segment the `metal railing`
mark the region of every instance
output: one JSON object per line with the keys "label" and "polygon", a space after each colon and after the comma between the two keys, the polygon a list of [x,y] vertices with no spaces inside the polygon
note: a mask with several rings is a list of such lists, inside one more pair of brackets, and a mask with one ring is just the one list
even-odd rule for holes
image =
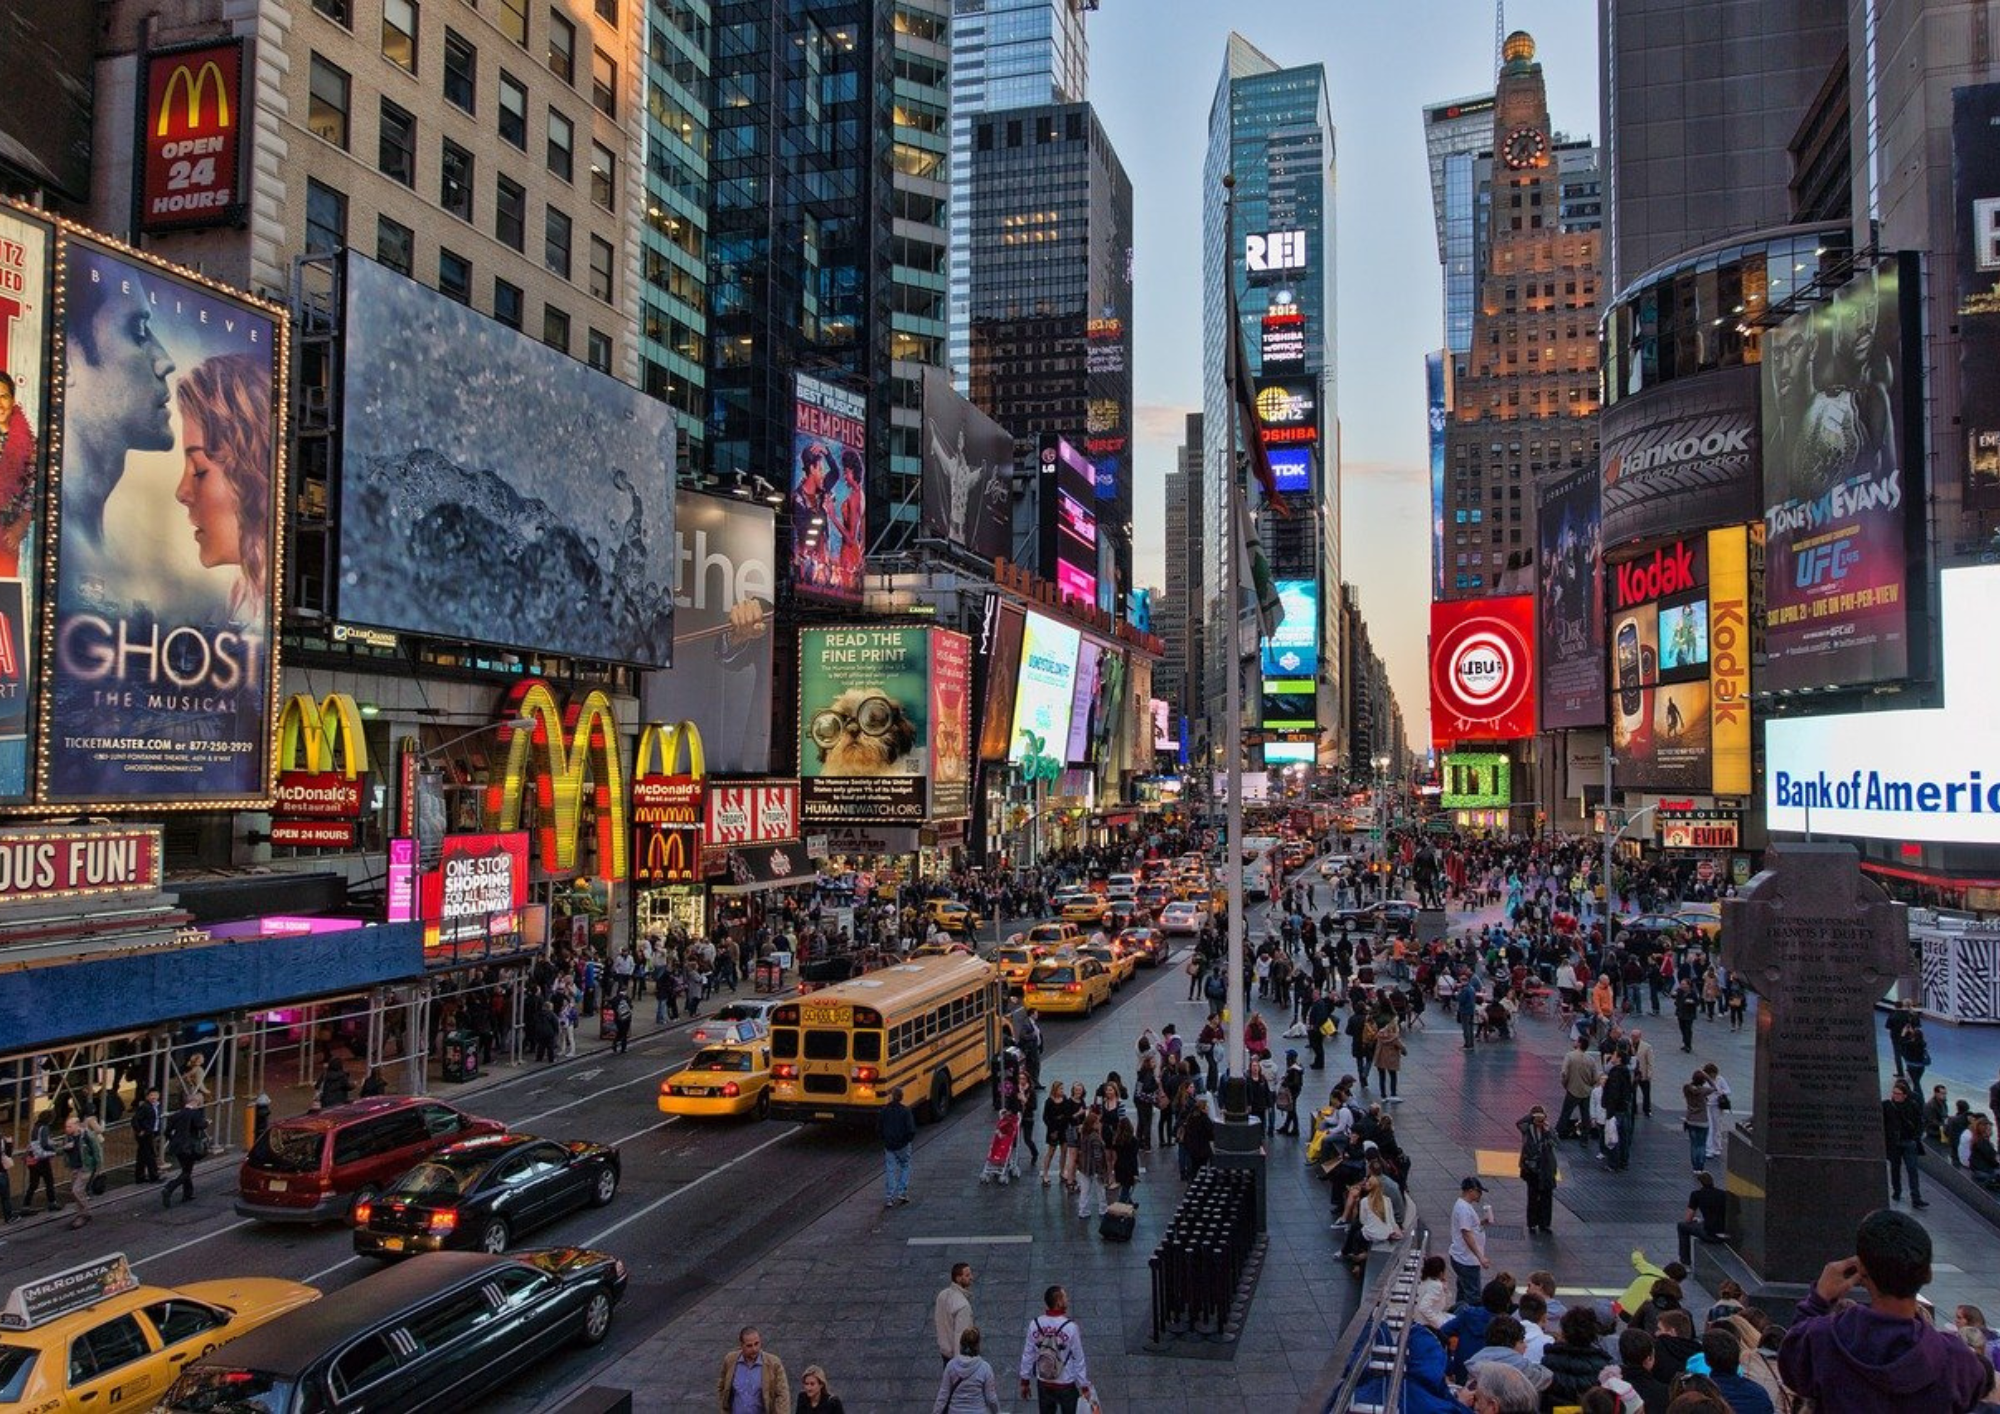
{"label": "metal railing", "polygon": [[1343,1333],[1334,1364],[1342,1373],[1324,1407],[1324,1414],[1388,1414],[1401,1409],[1401,1391],[1410,1335],[1415,1322],[1414,1307],[1425,1253],[1426,1231],[1419,1224],[1391,1249],[1381,1277]]}

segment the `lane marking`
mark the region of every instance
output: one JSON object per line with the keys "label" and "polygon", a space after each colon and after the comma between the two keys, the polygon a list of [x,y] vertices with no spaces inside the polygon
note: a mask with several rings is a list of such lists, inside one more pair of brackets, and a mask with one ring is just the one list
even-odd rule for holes
{"label": "lane marking", "polygon": [[304,1284],[310,1285],[348,1266],[362,1261],[361,1254],[354,1254],[330,1266],[303,1278]]}
{"label": "lane marking", "polygon": [[215,1231],[165,1249],[161,1251],[133,1261],[129,1265],[136,1267],[148,1262],[157,1260],[212,1240],[225,1233],[253,1225],[258,1220],[249,1218],[242,1218]]}
{"label": "lane marking", "polygon": [[631,1141],[672,1124],[678,1123],[682,1117],[678,1115],[666,1117],[661,1121],[640,1130],[608,1142],[611,1147],[618,1148]]}
{"label": "lane marking", "polygon": [[968,1245],[1026,1245],[1034,1242],[1031,1234],[1013,1234],[954,1237],[914,1237],[907,1239],[906,1246],[917,1247]]}
{"label": "lane marking", "polygon": [[599,1099],[615,1090],[653,1081],[686,1068],[692,1057],[672,1063],[661,1069],[643,1074],[605,1087],[564,1103],[539,1112],[506,1122],[510,1130]]}
{"label": "lane marking", "polygon": [[792,1137],[800,1131],[792,1129],[777,1135],[683,1186],[652,1201],[615,1223],[581,1241],[578,1246],[596,1250],[610,1236],[674,1200],[688,1193],[767,1149]]}

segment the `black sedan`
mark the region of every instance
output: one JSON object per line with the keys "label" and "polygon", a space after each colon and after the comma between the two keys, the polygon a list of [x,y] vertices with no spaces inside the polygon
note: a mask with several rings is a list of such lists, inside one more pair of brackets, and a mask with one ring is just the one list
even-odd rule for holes
{"label": "black sedan", "polygon": [[1340,910],[1335,915],[1339,923],[1359,932],[1368,933],[1380,930],[1392,935],[1415,937],[1417,910],[1414,905],[1404,900],[1388,900]]}
{"label": "black sedan", "polygon": [[615,1147],[582,1141],[562,1143],[512,1133],[484,1136],[446,1146],[398,1178],[374,1198],[356,1204],[353,1214],[355,1252],[384,1259],[439,1250],[468,1250],[501,1253],[521,1234],[586,1206],[604,1206],[612,1201],[620,1181],[620,1160]]}
{"label": "black sedan", "polygon": [[591,1346],[604,1340],[628,1280],[625,1265],[609,1255],[568,1247],[496,1257],[469,1253],[430,1254],[363,1279],[285,1315],[191,1362],[156,1406],[173,1414],[316,1414],[331,1410],[454,1411],[481,1408],[480,1398],[558,1351],[569,1338]]}

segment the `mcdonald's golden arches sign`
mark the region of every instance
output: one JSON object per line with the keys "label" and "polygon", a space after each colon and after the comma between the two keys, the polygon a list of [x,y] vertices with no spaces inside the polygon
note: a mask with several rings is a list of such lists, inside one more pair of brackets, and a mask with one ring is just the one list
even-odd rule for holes
{"label": "mcdonald's golden arches sign", "polygon": [[[641,884],[690,884],[701,878],[700,853],[705,787],[705,754],[698,728],[691,720],[673,724],[649,723],[641,730],[635,755],[632,806],[634,828],[634,881]],[[679,771],[683,743],[686,747],[687,771]]]}
{"label": "mcdonald's golden arches sign", "polygon": [[617,722],[609,700],[601,690],[593,690],[559,707],[554,691],[545,682],[515,684],[502,703],[502,719],[531,719],[530,728],[502,725],[496,736],[502,759],[488,777],[483,797],[484,828],[498,832],[521,830],[524,796],[532,780],[537,808],[535,835],[538,861],[544,873],[557,877],[573,876],[583,868],[578,841],[588,813],[596,848],[595,876],[614,882],[628,878],[628,844],[625,795]]}
{"label": "mcdonald's golden arches sign", "polygon": [[238,40],[151,52],[145,59],[145,101],[139,114],[140,183],[137,227],[144,233],[240,224],[248,196],[242,189],[242,132],[244,124],[244,41]]}
{"label": "mcdonald's golden arches sign", "polygon": [[277,732],[278,778],[271,843],[302,847],[349,847],[354,841],[354,823],[362,812],[367,763],[366,744],[358,707],[350,695],[336,693],[319,700],[302,693],[288,698],[279,715]]}

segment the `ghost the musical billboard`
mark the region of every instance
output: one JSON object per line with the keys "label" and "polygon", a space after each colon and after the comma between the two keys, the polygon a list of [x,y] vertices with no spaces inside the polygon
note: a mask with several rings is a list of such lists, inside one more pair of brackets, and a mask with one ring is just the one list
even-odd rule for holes
{"label": "ghost the musical billboard", "polygon": [[252,803],[271,791],[277,509],[283,499],[283,313],[195,276],[65,231],[61,249],[64,301],[61,323],[62,451],[56,486],[55,652],[45,676],[41,799],[49,804]]}

